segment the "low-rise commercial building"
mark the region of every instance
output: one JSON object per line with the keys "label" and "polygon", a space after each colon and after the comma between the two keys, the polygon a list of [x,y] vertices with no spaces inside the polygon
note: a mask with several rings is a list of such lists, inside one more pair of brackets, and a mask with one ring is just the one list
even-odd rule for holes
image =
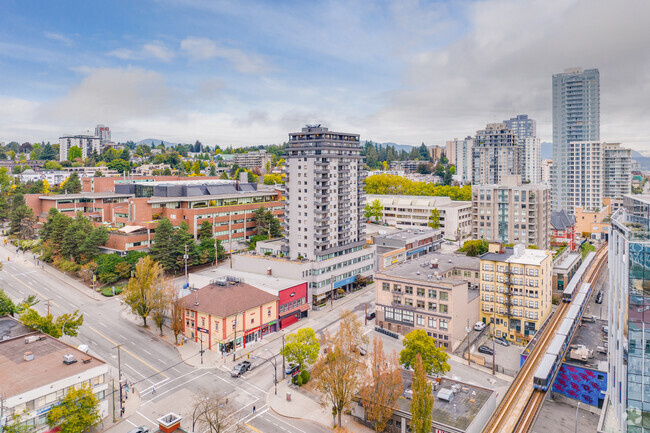
{"label": "low-rise commercial building", "polygon": [[413,228],[426,228],[429,224],[431,213],[434,209],[438,209],[440,216],[439,223],[444,238],[457,240],[459,235],[465,237],[471,235],[471,221],[472,203],[467,201],[455,201],[447,197],[415,196],[387,195],[377,195],[369,194],[366,198],[366,203],[371,203],[378,200],[383,207],[383,220],[389,225],[404,229]]}
{"label": "low-rise commercial building", "polygon": [[41,333],[28,330],[16,324],[15,319],[6,316],[0,318],[0,332],[2,336],[0,343],[0,388],[2,395],[2,416],[11,421],[16,415],[20,423],[34,432],[43,432],[51,429],[47,426],[47,415],[53,406],[61,402],[69,389],[86,384],[90,385],[99,402],[99,413],[101,418],[108,416],[108,365],[101,360],[85,353],[56,339]]}
{"label": "low-rise commercial building", "polygon": [[501,185],[474,185],[472,189],[472,235],[474,239],[484,239],[490,242],[511,243],[521,243],[527,246],[534,245],[542,249],[550,248],[550,189],[547,185],[537,184],[522,184],[520,176],[503,176]]}
{"label": "low-rise commercial building", "polygon": [[[184,337],[200,343],[207,349],[225,353],[235,350],[244,349],[255,342],[263,340],[264,336],[279,329],[278,320],[278,308],[279,298],[275,295],[254,287],[235,278],[221,278],[202,288],[197,290],[181,299],[184,312],[183,333]],[[297,300],[302,304],[307,302],[306,298],[301,298]]]}
{"label": "low-rise commercial building", "polygon": [[497,243],[491,243],[489,252],[480,256],[480,316],[482,321],[493,325],[496,336],[518,344],[525,344],[535,335],[551,312],[552,306],[552,255],[548,250],[526,249],[522,243],[506,248]]}
{"label": "low-rise commercial building", "polygon": [[607,241],[610,224],[610,213],[609,206],[605,206],[605,207],[593,210],[584,209],[579,207],[575,208],[576,230],[576,234],[595,240],[603,239]]}
{"label": "low-rise commercial building", "polygon": [[392,265],[422,256],[439,249],[443,241],[441,230],[425,229],[409,229],[397,232],[373,237],[372,243],[376,246],[377,264],[377,271],[382,270]]}
{"label": "low-rise commercial building", "polygon": [[582,263],[582,256],[580,252],[572,253],[565,251],[559,258],[554,261],[553,270],[553,278],[552,282],[553,290],[562,291],[568,286],[569,282]]}
{"label": "low-rise commercial building", "polygon": [[432,253],[425,256],[396,265],[378,272],[375,276],[375,284],[377,296],[376,305],[376,322],[379,327],[404,335],[415,329],[423,329],[436,340],[437,345],[453,352],[467,335],[465,329],[468,325],[473,325],[479,318],[478,310],[479,306],[477,285],[479,272],[479,259],[470,257]]}

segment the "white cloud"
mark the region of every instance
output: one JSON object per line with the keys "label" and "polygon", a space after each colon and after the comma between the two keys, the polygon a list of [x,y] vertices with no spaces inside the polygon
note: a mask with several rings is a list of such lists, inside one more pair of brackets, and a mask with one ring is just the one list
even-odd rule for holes
{"label": "white cloud", "polygon": [[41,109],[41,115],[48,120],[61,122],[65,124],[82,125],[101,123],[113,124],[128,119],[142,119],[165,111],[169,108],[172,96],[172,92],[167,85],[162,75],[156,72],[137,68],[115,69],[103,68],[90,70],[87,76],[61,100],[46,104]]}
{"label": "white cloud", "polygon": [[174,58],[175,54],[173,50],[169,48],[163,43],[159,41],[152,41],[154,42],[144,44],[143,46],[135,50],[126,48],[122,48],[116,49],[108,53],[109,55],[126,60],[140,60],[153,59],[168,62]]}
{"label": "white cloud", "polygon": [[207,38],[193,37],[188,37],[181,42],[180,47],[187,55],[192,60],[206,60],[214,58],[224,59],[232,64],[236,70],[244,74],[257,75],[261,75],[267,73],[271,69],[259,55],[252,53],[247,53],[239,49],[224,47]]}
{"label": "white cloud", "polygon": [[73,44],[73,40],[59,33],[51,32],[45,32],[44,35],[46,38],[60,42],[67,46],[72,46]]}

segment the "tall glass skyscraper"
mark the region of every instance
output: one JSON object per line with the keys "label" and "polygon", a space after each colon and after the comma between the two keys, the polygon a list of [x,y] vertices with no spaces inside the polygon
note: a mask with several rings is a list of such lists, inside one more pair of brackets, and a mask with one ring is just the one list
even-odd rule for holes
{"label": "tall glass skyscraper", "polygon": [[600,96],[599,71],[595,69],[572,68],[553,76],[553,154],[552,197],[553,211],[565,209],[573,213],[573,206],[570,199],[571,195],[568,179],[571,171],[579,168],[574,165],[568,144],[574,142],[596,142],[600,140]]}
{"label": "tall glass skyscraper", "polygon": [[621,432],[636,433],[650,432],[650,222],[648,212],[650,195],[640,196],[625,195],[625,208],[619,209],[612,217],[609,247],[609,288],[608,337],[609,365],[608,384],[609,402]]}

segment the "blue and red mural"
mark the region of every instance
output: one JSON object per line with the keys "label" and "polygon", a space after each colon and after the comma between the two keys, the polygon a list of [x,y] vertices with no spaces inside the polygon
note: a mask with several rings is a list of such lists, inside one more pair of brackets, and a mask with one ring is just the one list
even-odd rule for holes
{"label": "blue and red mural", "polygon": [[598,407],[602,407],[602,403],[607,387],[607,373],[582,367],[572,364],[563,363],[560,368],[552,388],[553,392],[556,392],[586,404]]}
{"label": "blue and red mural", "polygon": [[[607,373],[587,368],[574,364],[569,364],[563,363],[560,368],[552,387],[552,391],[558,393],[586,404],[601,408],[607,388]],[[520,358],[520,363],[522,366],[527,356],[522,354]]]}

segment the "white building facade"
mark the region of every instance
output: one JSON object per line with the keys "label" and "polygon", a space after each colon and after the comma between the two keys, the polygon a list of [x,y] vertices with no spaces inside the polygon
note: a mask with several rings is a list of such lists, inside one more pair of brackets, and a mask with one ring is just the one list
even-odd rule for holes
{"label": "white building facade", "polygon": [[528,138],[519,139],[524,149],[524,159],[522,180],[532,183],[541,183],[541,143],[539,137],[530,137]]}
{"label": "white building facade", "polygon": [[462,140],[455,138],[452,140],[446,142],[446,151],[449,163],[454,165],[456,169],[455,178],[461,183],[472,183],[472,150],[474,142],[473,137],[469,136]]}
{"label": "white building facade", "polygon": [[568,197],[563,201],[565,204],[564,209],[573,214],[574,210],[577,206],[587,210],[597,210],[602,207],[603,195],[603,148],[602,143],[596,141],[590,142],[579,142],[569,142],[566,146],[568,150],[568,170],[566,170],[566,174]]}
{"label": "white building facade", "polygon": [[613,199],[622,200],[624,195],[630,193],[632,177],[631,173],[632,169],[631,149],[621,147],[621,143],[603,143],[604,154],[603,169],[603,180],[604,184],[603,197]]}
{"label": "white building facade", "polygon": [[80,135],[65,135],[59,138],[59,143],[60,161],[68,160],[68,153],[71,147],[75,146],[81,148],[81,156],[83,160],[94,152],[101,153],[101,141],[99,137],[91,135],[78,134]]}

